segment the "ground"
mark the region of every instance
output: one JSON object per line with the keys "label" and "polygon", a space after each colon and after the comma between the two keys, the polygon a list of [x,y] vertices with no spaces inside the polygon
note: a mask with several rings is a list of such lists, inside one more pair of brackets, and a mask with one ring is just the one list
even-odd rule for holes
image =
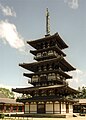
{"label": "ground", "polygon": [[83,117],[79,116],[78,117],[74,117],[64,118],[40,118],[42,119],[38,118],[34,118],[31,120],[86,120],[86,116],[81,116]]}
{"label": "ground", "polygon": [[13,117],[15,118],[11,118],[7,119],[9,118],[6,119],[6,118],[2,120],[86,120],[86,116],[77,116],[79,117],[74,117],[62,118],[17,118]]}

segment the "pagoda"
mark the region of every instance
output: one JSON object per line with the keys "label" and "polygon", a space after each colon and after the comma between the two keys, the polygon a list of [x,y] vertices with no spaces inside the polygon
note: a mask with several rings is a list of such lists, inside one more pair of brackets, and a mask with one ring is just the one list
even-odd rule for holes
{"label": "pagoda", "polygon": [[29,78],[30,78],[29,83],[33,85],[33,87],[21,88],[12,89],[14,92],[21,93],[25,96],[16,100],[19,102],[23,102],[24,104],[24,112],[27,114],[53,114],[51,115],[60,114],[73,113],[73,108],[74,100],[72,100],[69,96],[73,95],[78,93],[78,91],[70,87],[69,86],[67,81],[65,80],[73,78],[69,75],[66,73],[69,71],[75,70],[75,68],[67,62],[66,58],[65,60],[66,55],[63,51],[63,49],[68,48],[68,46],[62,39],[58,33],[53,34],[55,35],[50,35],[49,15],[48,9],[47,8],[46,21],[46,33],[45,37],[35,40],[27,41],[27,45],[28,44],[34,48],[34,50],[30,50],[30,54],[31,52],[34,56],[34,60],[35,58],[36,62],[19,64],[19,66],[23,67],[23,68],[31,71],[31,73],[24,73],[23,75]]}

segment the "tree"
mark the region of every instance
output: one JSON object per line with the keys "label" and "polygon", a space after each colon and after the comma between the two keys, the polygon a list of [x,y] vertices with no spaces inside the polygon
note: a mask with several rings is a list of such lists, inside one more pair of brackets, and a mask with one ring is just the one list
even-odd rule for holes
{"label": "tree", "polygon": [[78,87],[78,89],[79,93],[74,97],[79,99],[82,98],[80,99],[86,98],[86,87],[83,86],[82,88]]}
{"label": "tree", "polygon": [[4,88],[0,88],[0,93],[2,94],[7,98],[14,98],[14,93],[8,89]]}

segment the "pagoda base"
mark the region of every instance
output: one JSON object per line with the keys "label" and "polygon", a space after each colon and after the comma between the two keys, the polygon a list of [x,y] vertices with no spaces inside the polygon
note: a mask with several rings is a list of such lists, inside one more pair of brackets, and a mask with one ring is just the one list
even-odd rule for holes
{"label": "pagoda base", "polygon": [[26,117],[39,118],[66,118],[68,116],[65,114],[11,114],[11,117]]}
{"label": "pagoda base", "polygon": [[66,118],[66,115],[65,114],[61,115],[63,114],[24,114],[27,116],[38,118]]}

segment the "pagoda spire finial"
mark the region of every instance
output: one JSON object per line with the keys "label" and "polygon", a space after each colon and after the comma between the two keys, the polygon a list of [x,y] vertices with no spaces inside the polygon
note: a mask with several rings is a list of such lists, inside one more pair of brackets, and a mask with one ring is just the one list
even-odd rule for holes
{"label": "pagoda spire finial", "polygon": [[50,35],[50,16],[48,11],[48,7],[46,10],[46,35]]}

